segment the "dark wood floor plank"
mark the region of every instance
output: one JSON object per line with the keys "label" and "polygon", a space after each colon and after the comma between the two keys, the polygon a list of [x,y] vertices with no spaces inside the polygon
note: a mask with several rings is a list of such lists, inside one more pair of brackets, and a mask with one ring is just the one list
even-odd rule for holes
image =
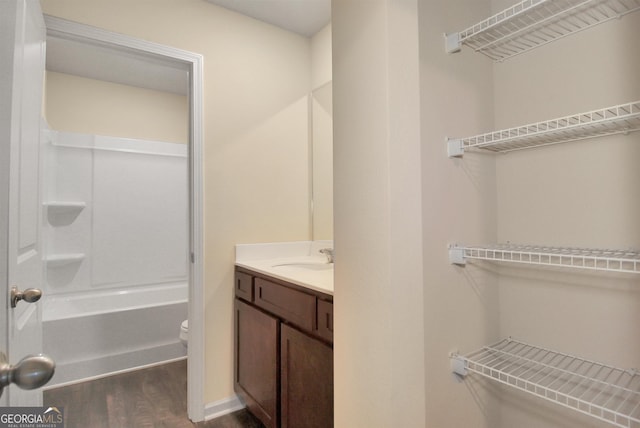
{"label": "dark wood floor plank", "polygon": [[66,428],[212,428],[264,428],[262,424],[245,409],[208,421],[195,424],[188,419],[186,409],[187,405],[186,394],[187,386],[186,359],[153,367],[48,390],[44,394],[44,405],[64,407]]}

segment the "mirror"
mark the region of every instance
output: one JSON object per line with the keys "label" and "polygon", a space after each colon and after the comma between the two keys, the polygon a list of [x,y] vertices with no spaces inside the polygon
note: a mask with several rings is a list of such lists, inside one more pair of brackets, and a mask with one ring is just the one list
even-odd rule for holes
{"label": "mirror", "polygon": [[312,183],[311,198],[312,240],[333,240],[333,135],[332,112],[332,82],[330,81],[325,84],[313,90],[311,94],[311,124],[311,173]]}

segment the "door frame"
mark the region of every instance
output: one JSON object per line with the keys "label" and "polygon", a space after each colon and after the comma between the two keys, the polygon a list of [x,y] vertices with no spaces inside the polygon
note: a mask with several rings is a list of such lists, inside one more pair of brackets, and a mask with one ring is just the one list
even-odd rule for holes
{"label": "door frame", "polygon": [[204,338],[204,255],[203,238],[204,234],[203,209],[203,56],[192,52],[166,46],[83,24],[51,16],[45,14],[44,17],[48,35],[79,40],[86,43],[109,47],[123,52],[155,57],[187,68],[189,75],[189,91],[188,95],[190,111],[189,128],[189,225],[190,253],[188,317],[189,321],[188,354],[187,410],[189,418],[195,422],[204,420],[204,381],[205,377]]}

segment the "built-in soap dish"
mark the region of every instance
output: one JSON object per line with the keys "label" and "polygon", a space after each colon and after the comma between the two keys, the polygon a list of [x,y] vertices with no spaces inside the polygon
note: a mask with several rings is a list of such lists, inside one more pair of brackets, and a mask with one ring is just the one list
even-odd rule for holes
{"label": "built-in soap dish", "polygon": [[82,262],[86,258],[85,254],[81,253],[74,253],[70,254],[65,254],[53,255],[47,256],[44,260],[46,264],[47,268],[57,268],[65,266],[76,263]]}
{"label": "built-in soap dish", "polygon": [[45,208],[48,221],[52,226],[56,227],[68,225],[74,222],[79,215],[86,206],[86,202],[48,202],[43,204]]}

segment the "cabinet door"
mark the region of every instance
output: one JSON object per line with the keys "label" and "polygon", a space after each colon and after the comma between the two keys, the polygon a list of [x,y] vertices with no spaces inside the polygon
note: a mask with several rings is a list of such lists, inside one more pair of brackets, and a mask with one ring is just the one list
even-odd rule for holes
{"label": "cabinet door", "polygon": [[322,342],[283,324],[281,330],[281,428],[324,428],[333,427],[333,349]]}
{"label": "cabinet door", "polygon": [[278,320],[253,307],[235,298],[235,366],[234,381],[236,393],[242,398],[250,412],[254,415],[268,428],[274,428],[278,426],[277,414],[279,369],[278,364],[279,324]]}

